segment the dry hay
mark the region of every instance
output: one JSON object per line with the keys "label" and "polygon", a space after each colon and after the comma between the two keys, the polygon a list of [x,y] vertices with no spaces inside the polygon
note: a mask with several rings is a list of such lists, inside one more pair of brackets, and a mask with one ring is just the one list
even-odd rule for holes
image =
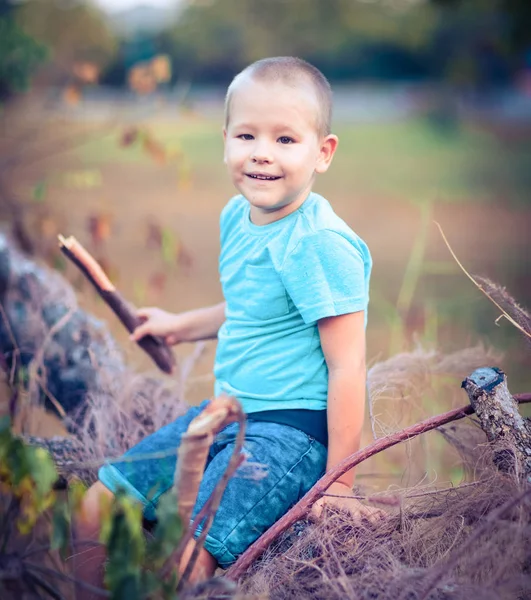
{"label": "dry hay", "polygon": [[[299,521],[253,564],[236,588],[220,578],[187,591],[184,597],[204,598],[229,597],[241,600],[306,598],[367,600],[460,599],[531,599],[531,505],[529,497],[517,499],[524,486],[514,477],[496,471],[484,434],[471,418],[466,425],[449,425],[439,430],[464,460],[468,482],[458,488],[439,490],[428,487],[378,493],[368,499],[369,503],[387,507],[390,516],[377,524],[355,522],[350,514],[329,508],[318,522]],[[94,479],[97,467],[107,457],[117,456],[145,436],[175,418],[185,408],[181,386],[196,356],[182,367],[181,380],[176,382],[158,377],[134,374],[126,365],[117,346],[100,324],[90,318],[83,320],[83,334],[73,355],[61,334],[79,312],[72,289],[61,276],[36,267],[20,258],[18,281],[12,277],[1,291],[5,316],[20,310],[20,281],[23,285],[25,313],[24,330],[16,332],[16,352],[22,353],[33,347],[33,356],[28,351],[29,397],[34,402],[43,396],[42,364],[51,357],[65,370],[80,353],[89,357],[94,376],[85,391],[83,408],[70,410],[67,416],[73,435],[66,444],[63,439],[46,441],[57,460],[62,450],[62,472],[78,474],[88,482]],[[478,366],[494,362],[497,357],[483,348],[468,349],[448,356],[419,349],[374,365],[368,373],[372,412],[378,402],[388,401],[397,408],[417,405],[437,375],[462,377]],[[46,319],[46,306],[67,305],[55,319]],[[392,431],[395,425],[379,421],[382,432]]]}
{"label": "dry hay", "polygon": [[[412,600],[425,598],[433,600],[518,599],[531,598],[531,500],[529,487],[525,488],[517,479],[499,472],[493,467],[489,446],[473,447],[471,441],[478,439],[477,429],[468,425],[453,427],[454,440],[460,440],[460,451],[467,449],[470,469],[479,479],[459,487],[443,490],[404,490],[380,496],[380,504],[391,504],[388,518],[376,524],[355,522],[350,514],[329,508],[320,522],[303,521],[296,524],[256,562],[242,580],[235,598],[248,600],[261,598],[286,599]],[[528,495],[517,500],[523,489]]]}

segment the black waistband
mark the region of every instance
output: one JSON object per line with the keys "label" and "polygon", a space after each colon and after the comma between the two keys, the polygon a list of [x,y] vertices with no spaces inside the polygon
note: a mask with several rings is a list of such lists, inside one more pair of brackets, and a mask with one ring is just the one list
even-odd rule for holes
{"label": "black waistband", "polygon": [[290,426],[300,430],[304,432],[318,441],[326,447],[328,442],[327,417],[327,410],[290,409],[276,410],[248,413],[246,417],[250,420],[278,423]]}

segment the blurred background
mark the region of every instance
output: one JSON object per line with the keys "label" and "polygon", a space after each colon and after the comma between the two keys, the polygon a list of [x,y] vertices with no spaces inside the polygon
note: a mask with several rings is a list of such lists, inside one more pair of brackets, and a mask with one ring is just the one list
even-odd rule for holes
{"label": "blurred background", "polygon": [[[496,363],[507,373],[511,392],[531,392],[530,353],[518,331],[505,320],[495,321],[500,313],[457,266],[434,223],[439,222],[455,252],[470,273],[486,276],[502,286],[523,305],[530,306],[531,276],[531,2],[525,0],[161,0],[141,3],[134,0],[0,0],[0,219],[27,253],[64,273],[78,292],[80,305],[105,321],[137,369],[152,369],[149,359],[128,343],[125,331],[80,275],[57,251],[57,233],[76,236],[95,256],[125,296],[137,305],[155,305],[177,312],[221,301],[217,267],[219,212],[234,192],[223,166],[221,133],[224,91],[233,76],[250,62],[266,56],[296,55],[316,64],[331,81],[335,96],[334,132],[340,137],[339,151],[329,172],[317,182],[316,190],[329,198],[337,213],[369,244],[374,260],[368,331],[368,364],[419,349],[447,354],[481,344],[499,354]],[[379,469],[403,483],[406,462],[413,483],[438,476],[457,482],[462,475],[454,456],[448,456],[435,437],[372,463],[365,474]],[[458,378],[434,377],[418,403],[409,410],[394,403],[391,429],[467,403]],[[198,358],[186,384],[186,399],[193,404],[212,394],[215,341],[201,349],[177,348],[180,357],[197,352]]]}

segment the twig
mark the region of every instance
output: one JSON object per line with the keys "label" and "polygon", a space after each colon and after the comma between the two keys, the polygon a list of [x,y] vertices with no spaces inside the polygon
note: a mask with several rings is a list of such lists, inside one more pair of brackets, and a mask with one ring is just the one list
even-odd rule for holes
{"label": "twig", "polygon": [[211,506],[214,498],[212,493],[194,519],[192,523],[185,532],[180,541],[176,549],[171,554],[165,562],[160,572],[161,578],[166,578],[170,573],[172,566],[179,564],[182,554],[188,543],[199,525],[204,519]]}
{"label": "twig", "polygon": [[[471,404],[449,411],[440,415],[429,418],[395,433],[379,439],[348,457],[328,472],[307,492],[305,496],[243,553],[225,574],[226,578],[237,580],[241,577],[256,558],[282,533],[295,522],[305,517],[315,502],[323,495],[330,485],[346,472],[376,454],[388,448],[453,421],[461,419],[474,413]],[[530,401],[526,399],[520,402]]]}
{"label": "twig", "polygon": [[179,581],[177,591],[181,590],[188,580],[207,535],[228,483],[230,479],[239,467],[243,461],[244,457],[241,452],[245,438],[246,420],[245,416],[242,411],[237,414],[239,426],[239,430],[231,457],[228,465],[223,475],[214,489],[212,493],[212,502],[205,516],[205,523],[196,542],[191,556]]}
{"label": "twig", "polygon": [[374,440],[378,439],[375,426],[375,419],[373,402],[370,396],[369,397],[368,402],[369,418],[371,429],[372,434]]}
{"label": "twig", "polygon": [[48,330],[47,334],[30,365],[34,372],[34,378],[37,384],[50,400],[60,416],[64,419],[67,417],[66,412],[57,399],[47,390],[47,386],[43,383],[40,371],[44,364],[44,353],[47,345],[53,338],[68,322],[72,317],[75,309],[71,308]]}
{"label": "twig", "polygon": [[20,500],[14,495],[12,495],[9,502],[8,507],[4,515],[2,515],[2,520],[0,526],[0,551],[4,552],[10,537],[10,535],[14,520],[13,518],[13,514],[20,504]]}
{"label": "twig", "polygon": [[69,575],[38,565],[31,563],[26,563],[26,568],[45,574],[56,577],[61,580],[71,583],[74,583],[80,587],[100,596],[108,598],[112,596],[110,592],[101,588],[89,584]]}
{"label": "twig", "polygon": [[[41,552],[45,552],[51,550],[51,544],[47,544],[33,548],[21,555],[21,559],[25,559],[33,555]],[[84,540],[76,541],[76,546],[84,546],[82,545],[93,547],[99,547],[103,545],[101,542],[92,540]]]}
{"label": "twig", "polygon": [[25,576],[26,579],[30,579],[33,584],[37,587],[39,587],[45,591],[49,596],[55,600],[65,600],[64,596],[59,592],[52,587],[49,583],[36,573],[26,571]]}
{"label": "twig", "polygon": [[527,337],[531,339],[531,334],[527,331],[508,314],[492,297],[474,278],[465,268],[459,260],[450,245],[439,223],[435,222],[435,224],[438,228],[445,243],[454,259],[465,274],[474,284],[502,313],[504,317]]}
{"label": "twig", "polygon": [[13,346],[14,359],[12,363],[11,372],[9,376],[9,385],[12,386],[14,382],[15,373],[16,373],[17,358],[20,354],[16,340],[14,336],[10,321],[9,320],[2,303],[0,303],[0,314],[3,320],[11,342]]}
{"label": "twig", "polygon": [[360,495],[348,496],[326,493],[322,495],[326,497],[332,497],[346,499],[354,499],[377,504],[383,499],[387,499],[389,496],[393,497],[397,497],[405,499],[422,497],[460,490],[464,488],[473,487],[485,482],[484,480],[465,483],[458,486],[453,486],[441,489],[430,490],[423,492],[408,494],[407,493],[401,496],[399,491],[391,492],[392,491],[387,491],[370,496],[362,496]]}
{"label": "twig", "polygon": [[36,585],[33,575],[27,572],[24,572],[21,577],[23,582],[28,586],[30,590],[33,595],[34,600],[43,600],[43,596],[41,594],[39,589]]}
{"label": "twig", "polygon": [[[72,236],[65,238],[59,234],[60,248],[64,255],[76,265],[91,283],[104,301],[117,316],[130,333],[143,322],[137,315],[133,306],[125,300],[109,279],[101,267],[85,248]],[[163,372],[171,374],[175,366],[174,354],[161,336],[146,335],[138,341],[138,345],[149,355]]]}

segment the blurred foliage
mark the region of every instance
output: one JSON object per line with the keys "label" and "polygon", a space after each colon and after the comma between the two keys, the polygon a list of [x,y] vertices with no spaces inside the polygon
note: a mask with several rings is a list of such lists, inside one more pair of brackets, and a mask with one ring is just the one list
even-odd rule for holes
{"label": "blurred foliage", "polygon": [[6,11],[1,11],[0,16],[0,103],[14,93],[25,91],[28,87],[31,76],[47,56],[46,48],[35,40],[24,31]]}
{"label": "blurred foliage", "polygon": [[69,79],[75,82],[94,83],[100,68],[106,65],[113,56],[117,47],[117,39],[108,26],[105,16],[92,5],[72,0],[49,0],[29,1],[21,4],[8,0],[0,0],[0,103],[15,93],[26,90],[38,68],[47,65],[48,83],[62,83]]}
{"label": "blurred foliage", "polygon": [[[403,80],[442,79],[461,86],[480,86],[507,82],[525,63],[531,44],[531,4],[526,0],[301,0],[271,0],[267,4],[256,0],[199,0],[185,3],[177,19],[169,19],[166,28],[158,33],[139,30],[129,35],[113,31],[106,16],[92,4],[71,0],[30,0],[21,4],[0,0],[0,51],[0,82],[6,77],[13,89],[23,88],[45,47],[49,50],[49,63],[63,74],[79,73],[79,65],[90,65],[94,73],[105,67],[103,83],[122,86],[128,81],[148,93],[169,80],[226,83],[239,69],[264,56],[297,55],[312,62],[334,81],[361,79],[388,79]],[[10,26],[1,23],[9,17]]]}
{"label": "blurred foliage", "polygon": [[[39,591],[35,597],[64,598],[56,586],[59,581],[65,581],[65,574],[69,572],[72,517],[80,512],[84,489],[81,484],[70,484],[68,499],[62,497],[53,489],[59,475],[47,450],[30,446],[12,434],[9,419],[5,418],[0,421],[0,564],[2,568],[0,579],[0,597],[26,597],[25,593]],[[161,577],[160,570],[179,544],[183,530],[177,511],[177,499],[173,493],[166,494],[161,500],[157,510],[157,523],[152,535],[147,539],[142,527],[141,506],[121,491],[102,507],[102,527],[100,541],[106,546],[107,560],[105,583],[113,599],[139,600],[147,598],[176,599],[177,576],[173,572],[166,578]],[[55,551],[59,551],[62,563],[47,561]],[[15,550],[25,538],[23,551]],[[45,525],[47,512],[51,517],[49,526]],[[55,564],[58,570],[51,569],[47,564]],[[66,580],[76,582],[69,575]]]}
{"label": "blurred foliage", "polygon": [[38,2],[30,1],[23,4],[16,10],[16,19],[25,32],[39,42],[50,48],[54,64],[59,67],[68,70],[76,63],[89,61],[103,66],[112,57],[116,49],[116,38],[109,28],[104,14],[92,4],[69,0],[59,2],[55,0],[39,0]]}
{"label": "blurred foliage", "polygon": [[[414,12],[409,10],[393,11],[379,3],[364,3],[347,0],[300,0],[293,2],[274,0],[266,4],[257,0],[218,0],[213,2],[190,4],[172,29],[161,36],[161,42],[173,56],[176,70],[181,76],[212,81],[224,81],[245,65],[264,56],[295,55],[305,58],[318,66],[332,79],[342,79],[367,75],[416,77],[424,74],[425,68],[415,55],[415,49],[428,43],[431,32],[436,23],[436,15],[428,6],[419,5]],[[394,64],[390,66],[387,59],[391,54]]]}
{"label": "blurred foliage", "polygon": [[54,503],[55,497],[51,487],[57,478],[57,474],[51,459],[44,449],[28,447],[20,440],[12,436],[9,427],[9,419],[4,417],[0,422],[0,479],[2,492],[9,491],[20,508],[16,523],[22,535],[29,533],[34,526],[39,516]]}
{"label": "blurred foliage", "polygon": [[367,2],[347,0],[275,0],[265,3],[255,0],[211,0],[189,3],[177,21],[156,40],[157,51],[164,51],[172,56],[177,75],[181,78],[223,83],[247,64],[264,56],[295,55],[305,58],[320,68],[333,80],[368,78],[397,79],[447,78],[456,83],[480,84],[507,80],[510,74],[521,65],[523,54],[531,42],[531,4],[525,0],[448,0],[383,2],[378,0]]}

